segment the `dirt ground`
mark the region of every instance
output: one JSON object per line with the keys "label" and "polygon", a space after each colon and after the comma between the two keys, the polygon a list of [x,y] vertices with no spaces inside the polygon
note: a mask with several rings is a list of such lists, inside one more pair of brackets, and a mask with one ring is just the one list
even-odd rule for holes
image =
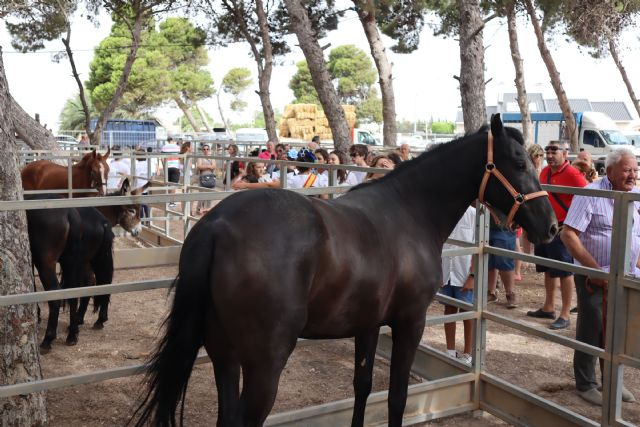
{"label": "dirt ground", "polygon": [[[65,331],[68,324],[68,313],[61,313],[57,339],[51,352],[41,357],[44,378],[143,363],[153,347],[168,307],[167,290],[154,290],[142,292],[113,295],[108,321],[103,331],[90,329],[96,315],[88,313],[86,324],[82,326],[78,344],[71,348],[64,344]],[[572,366],[572,351],[490,322],[487,343],[487,371],[541,396],[563,405],[594,420],[599,420],[600,408],[585,403],[575,394]],[[272,414],[352,397],[353,345],[350,340],[340,340],[296,349],[289,361],[282,376],[277,399]],[[142,377],[136,376],[89,385],[64,388],[47,392],[47,400],[51,426],[120,426],[126,424],[139,398]],[[205,364],[194,367],[187,394],[185,426],[210,426],[216,422],[216,395],[211,364]],[[526,310],[537,309],[543,299],[544,290],[541,276],[527,267],[522,281],[517,283],[519,307],[509,311],[503,306],[504,295],[489,307],[499,313],[543,327],[551,322],[526,318]],[[177,271],[176,265],[141,269],[119,270],[115,273],[114,283],[174,277]],[[502,421],[488,414],[478,417],[467,414],[434,421],[423,425],[457,426],[462,425],[485,426],[506,425]],[[374,370],[374,392],[388,388],[388,361],[378,357]],[[444,335],[442,325],[425,328],[423,342],[439,349],[444,349]],[[629,367],[625,372],[625,385],[640,398],[640,374]],[[640,403],[624,403],[623,418],[640,425]],[[119,237],[117,247],[133,247],[139,245],[133,239]],[[571,328],[558,332],[574,338],[576,315],[571,316]],[[429,310],[429,314],[441,314],[443,305],[434,302]],[[457,331],[457,343],[462,344],[462,326],[460,322]],[[38,333],[41,339],[45,326],[43,322]],[[46,305],[42,304],[43,316],[47,315]],[[412,384],[422,380],[412,377]]]}

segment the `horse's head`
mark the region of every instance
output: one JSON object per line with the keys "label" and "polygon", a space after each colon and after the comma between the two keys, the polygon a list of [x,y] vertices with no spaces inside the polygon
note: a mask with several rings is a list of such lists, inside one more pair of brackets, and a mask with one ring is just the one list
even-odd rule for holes
{"label": "horse's head", "polygon": [[504,127],[499,114],[495,114],[491,120],[491,130],[488,136],[488,151],[486,169],[481,186],[479,197],[481,201],[486,200],[492,206],[503,212],[507,217],[506,223],[509,227],[513,220],[524,228],[530,241],[535,244],[550,241],[558,231],[557,221],[546,192],[542,191],[536,171],[525,150],[522,135],[517,129]]}
{"label": "horse's head", "polygon": [[106,194],[107,186],[107,178],[110,169],[107,160],[110,153],[110,147],[105,155],[98,154],[95,149],[91,152],[84,156],[87,160],[87,164],[90,170],[90,177],[91,181],[90,184],[91,188],[95,188],[98,192],[100,196],[104,196]]}
{"label": "horse's head", "polygon": [[[117,223],[124,229],[129,232],[134,236],[137,236],[140,232],[142,228],[140,217],[140,204],[133,204],[129,205],[122,205],[118,206]],[[148,187],[151,184],[148,182],[143,186],[131,191],[129,179],[125,178],[119,190],[112,195],[122,196],[137,195],[142,194]]]}

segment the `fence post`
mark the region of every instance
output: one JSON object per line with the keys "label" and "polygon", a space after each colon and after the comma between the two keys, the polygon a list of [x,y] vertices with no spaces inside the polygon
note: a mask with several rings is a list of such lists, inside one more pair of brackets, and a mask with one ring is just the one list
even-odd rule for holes
{"label": "fence post", "polygon": [[67,165],[68,185],[68,196],[69,198],[73,198],[73,182],[72,167],[73,163],[72,158],[73,157],[69,156],[67,158]]}

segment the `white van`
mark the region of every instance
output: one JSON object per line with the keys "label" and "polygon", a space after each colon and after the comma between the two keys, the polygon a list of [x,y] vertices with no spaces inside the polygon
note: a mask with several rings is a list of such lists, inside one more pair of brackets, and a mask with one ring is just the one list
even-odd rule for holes
{"label": "white van", "polygon": [[235,133],[235,142],[254,143],[266,143],[268,140],[268,134],[264,128],[238,128]]}

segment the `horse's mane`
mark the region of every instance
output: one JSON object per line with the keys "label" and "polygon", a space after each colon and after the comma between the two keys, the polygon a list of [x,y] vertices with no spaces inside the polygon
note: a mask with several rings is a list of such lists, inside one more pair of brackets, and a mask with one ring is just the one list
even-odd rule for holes
{"label": "horse's mane", "polygon": [[[458,145],[471,139],[478,138],[487,133],[490,129],[488,125],[483,125],[478,131],[468,134],[445,143],[441,143],[434,145],[428,150],[424,152],[414,159],[402,162],[393,170],[376,180],[361,183],[351,188],[349,192],[359,190],[374,185],[397,179],[398,175],[402,176],[405,172],[413,169],[426,171],[428,168],[424,167],[424,163],[430,163],[429,168],[437,167],[446,168],[449,166],[443,164],[439,161],[446,153]],[[522,145],[524,145],[524,140],[522,134],[518,129],[510,127],[503,127],[508,136],[516,140]]]}

